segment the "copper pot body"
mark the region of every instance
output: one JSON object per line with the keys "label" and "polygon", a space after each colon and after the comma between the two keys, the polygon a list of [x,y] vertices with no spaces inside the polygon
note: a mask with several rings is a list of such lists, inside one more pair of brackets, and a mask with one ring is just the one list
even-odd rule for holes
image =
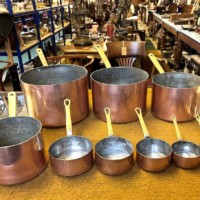
{"label": "copper pot body", "polygon": [[47,158],[46,160],[45,150],[42,138],[42,124],[37,120],[30,117],[11,117],[0,120],[0,135],[1,139],[0,146],[0,184],[5,185],[12,185],[22,183],[30,180],[40,174],[45,168],[47,164]]}
{"label": "copper pot body", "polygon": [[188,169],[192,169],[200,166],[200,147],[197,145],[193,143],[186,141],[181,140],[181,141],[176,142],[172,145],[173,151],[172,160],[175,165],[181,168]]}
{"label": "copper pot body", "polygon": [[189,121],[194,119],[195,114],[200,112],[200,77],[195,75],[178,72],[169,73],[158,74],[153,77],[152,100],[151,110],[154,116],[166,121],[172,121],[171,115],[175,115],[178,122],[182,122]]}
{"label": "copper pot body", "polygon": [[171,155],[167,156],[163,158],[156,158],[158,159],[149,158],[141,154],[137,151],[136,156],[136,160],[139,166],[143,169],[147,171],[153,172],[157,172],[162,171],[169,167],[171,163]]}
{"label": "copper pot body", "polygon": [[63,176],[73,176],[82,174],[88,171],[93,165],[93,155],[92,144],[88,139],[81,136],[69,136],[60,139],[56,141],[50,146],[49,151],[50,164],[51,164],[52,171],[58,175]]}
{"label": "copper pot body", "polygon": [[133,154],[131,154],[127,157],[123,159],[117,160],[111,160],[103,158],[96,153],[95,154],[95,162],[98,169],[100,171],[105,174],[112,175],[121,175],[131,170],[133,166],[134,162],[133,158]]}
{"label": "copper pot body", "polygon": [[23,92],[25,96],[29,116],[39,119],[44,127],[58,127],[65,126],[65,111],[63,103],[64,99],[70,99],[72,103],[71,110],[72,116],[72,122],[75,123],[85,118],[89,115],[88,90],[88,79],[87,75],[88,73],[86,69],[82,67],[74,65],[54,65],[56,66],[41,67],[28,71],[21,75],[20,78],[21,83]]}
{"label": "copper pot body", "polygon": [[137,120],[138,118],[134,110],[136,107],[140,107],[144,112],[146,108],[146,104],[147,84],[148,74],[144,71],[136,68],[126,67],[114,67],[112,68],[108,68],[95,71],[91,75],[92,91],[93,107],[93,111],[96,117],[101,120],[106,121],[106,118],[104,112],[104,107],[109,107],[111,111],[111,121],[114,123],[125,123]]}
{"label": "copper pot body", "polygon": [[95,146],[95,162],[98,169],[100,171],[105,174],[112,175],[120,175],[125,173],[131,170],[133,166],[134,163],[133,154],[134,149],[132,144],[127,140],[123,138],[114,136],[110,136],[110,137],[102,139],[102,140],[98,142]]}

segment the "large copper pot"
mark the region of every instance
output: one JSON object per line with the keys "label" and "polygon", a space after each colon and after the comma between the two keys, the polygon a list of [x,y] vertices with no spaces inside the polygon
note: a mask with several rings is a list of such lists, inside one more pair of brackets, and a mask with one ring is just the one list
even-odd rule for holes
{"label": "large copper pot", "polygon": [[35,68],[35,69],[28,71],[24,73],[20,76],[20,80],[22,84],[22,88],[26,99],[27,107],[29,115],[40,120],[44,127],[56,127],[65,126],[65,113],[64,108],[63,101],[68,98],[72,101],[72,122],[74,123],[79,121],[83,119],[88,116],[89,112],[88,95],[88,79],[87,75],[88,73],[86,69],[82,67],[74,65],[51,65],[53,66]]}
{"label": "large copper pot", "polygon": [[[9,108],[9,117],[0,120],[0,184],[7,185],[11,185],[20,183],[28,181],[40,174],[45,168],[47,164],[47,160],[45,154],[44,146],[42,138],[42,124],[37,120],[31,117],[21,116],[16,117],[14,111],[10,112]],[[15,101],[16,97],[14,93],[9,93],[8,97],[9,99],[9,107],[10,109],[10,102]]]}
{"label": "large copper pot", "polygon": [[93,111],[96,117],[106,122],[106,118],[104,114],[104,108],[109,107],[112,114],[111,119],[113,123],[125,123],[137,120],[138,118],[136,114],[132,112],[136,107],[140,107],[144,112],[146,108],[146,101],[147,85],[148,73],[140,69],[135,68],[131,67],[115,67],[102,69],[96,71],[91,74],[92,91],[93,107]]}
{"label": "large copper pot", "polygon": [[171,115],[175,115],[178,122],[182,122],[189,121],[194,119],[196,114],[200,113],[200,77],[189,73],[177,72],[164,72],[158,62],[156,62],[154,57],[151,53],[149,56],[157,69],[159,70],[160,74],[155,75],[152,80],[153,84],[152,91],[152,103],[151,110],[154,115],[160,119],[168,121],[172,121]]}

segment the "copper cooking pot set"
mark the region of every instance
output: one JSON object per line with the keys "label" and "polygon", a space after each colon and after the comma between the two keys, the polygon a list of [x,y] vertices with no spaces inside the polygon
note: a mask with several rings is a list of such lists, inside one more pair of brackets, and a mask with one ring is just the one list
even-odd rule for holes
{"label": "copper cooking pot set", "polygon": [[[151,138],[145,125],[143,117],[146,107],[146,100],[148,73],[140,69],[125,67],[117,67],[101,69],[93,72],[90,77],[91,78],[93,107],[94,114],[99,120],[107,121],[108,133],[108,137],[101,140],[95,145],[95,162],[98,169],[103,173],[110,175],[119,175],[131,170],[134,162],[133,156],[134,152],[134,148],[130,141],[120,137],[114,136],[111,123],[128,123],[139,119],[144,135],[144,139],[139,142],[136,147],[136,161],[141,168],[148,171],[161,171],[167,168],[170,164],[172,159],[177,166],[184,168],[193,168],[200,165],[200,147],[190,142],[182,140],[177,122],[184,122],[192,120],[196,118],[199,122],[200,104],[200,77],[191,74],[179,73],[164,73],[154,56],[151,53],[149,56],[156,67],[161,73],[153,77],[152,82],[152,103],[151,110],[153,115],[162,120],[169,121],[173,121],[177,135],[178,141],[171,146],[164,141],[157,139]],[[93,150],[91,141],[82,136],[74,136],[72,133],[72,124],[81,121],[89,115],[88,91],[88,73],[86,69],[82,67],[74,65],[55,65],[53,66],[41,67],[33,69],[22,74],[20,77],[22,88],[26,101],[29,117],[18,117],[13,114],[9,114],[9,117],[0,120],[0,136],[2,139],[0,143],[0,184],[7,185],[11,185],[21,183],[30,180],[39,174],[45,169],[47,162],[41,133],[42,127],[61,127],[66,125],[67,136],[59,139],[49,146],[49,158],[52,169],[56,174],[64,176],[72,176],[81,174],[89,170],[93,165]],[[11,106],[11,110],[15,110],[15,106]],[[9,105],[15,105],[12,101]]]}

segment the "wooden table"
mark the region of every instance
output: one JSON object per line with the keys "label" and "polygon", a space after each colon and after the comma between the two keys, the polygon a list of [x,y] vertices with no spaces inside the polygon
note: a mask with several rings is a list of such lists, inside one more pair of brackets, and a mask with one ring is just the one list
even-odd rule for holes
{"label": "wooden table", "polygon": [[180,63],[181,57],[182,57],[182,53],[183,45],[184,43],[188,45],[192,48],[198,52],[196,53],[200,53],[200,34],[193,31],[180,30],[178,36],[178,37],[177,54],[175,58],[176,63]]}
{"label": "wooden table", "polygon": [[98,44],[101,46],[105,53],[107,50],[106,43],[103,41],[99,41],[98,43],[95,41],[94,41],[92,46],[74,46],[74,44],[71,44],[63,46],[59,46],[60,49],[66,54],[76,54],[91,55],[95,58],[99,59],[100,57],[96,49],[95,50],[95,45]]}
{"label": "wooden table", "polygon": [[155,40],[155,36],[159,25],[161,25],[162,28],[163,21],[162,17],[160,17],[162,16],[156,13],[153,13],[153,40]]}

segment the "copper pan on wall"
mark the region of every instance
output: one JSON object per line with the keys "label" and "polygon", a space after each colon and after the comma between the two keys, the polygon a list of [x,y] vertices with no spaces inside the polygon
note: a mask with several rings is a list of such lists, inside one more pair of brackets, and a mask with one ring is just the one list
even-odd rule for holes
{"label": "copper pan on wall", "polygon": [[172,121],[171,115],[176,115],[177,121],[182,122],[189,121],[194,119],[196,114],[200,112],[200,77],[189,73],[177,72],[167,72],[165,73],[153,54],[149,54],[150,58],[160,73],[154,76],[152,80],[153,84],[152,91],[152,101],[151,110],[154,116],[166,121]]}

